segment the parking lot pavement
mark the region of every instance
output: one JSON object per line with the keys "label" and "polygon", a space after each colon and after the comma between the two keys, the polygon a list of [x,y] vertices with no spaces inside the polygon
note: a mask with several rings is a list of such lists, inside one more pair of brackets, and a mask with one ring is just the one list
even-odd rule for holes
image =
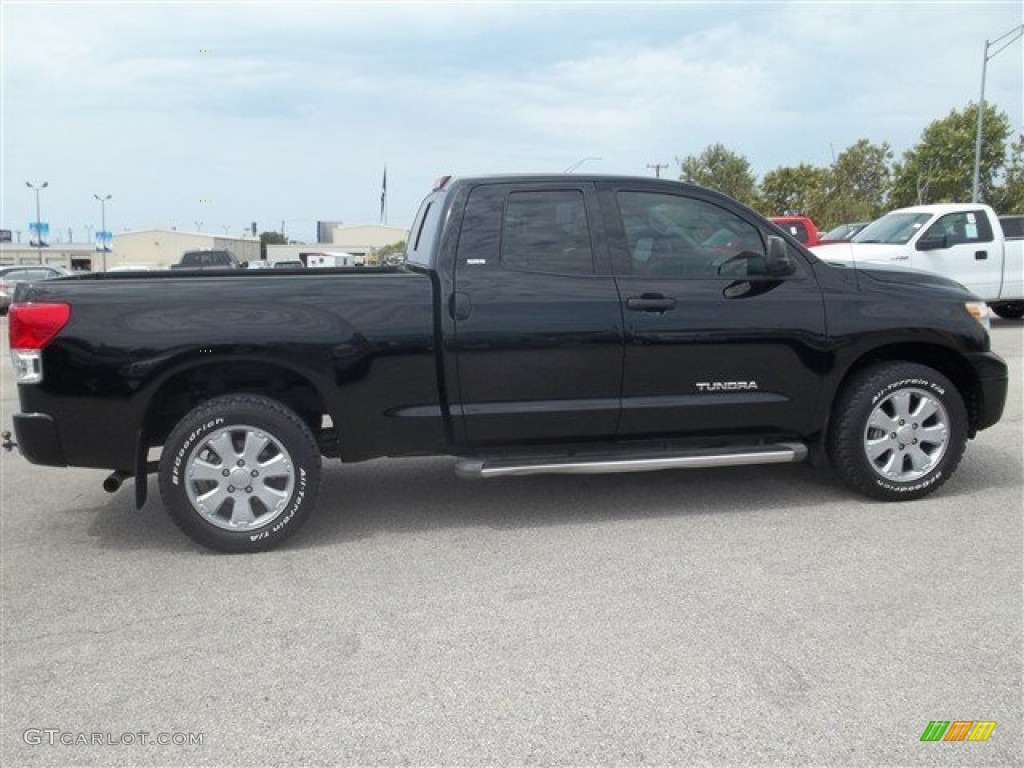
{"label": "parking lot pavement", "polygon": [[[131,484],[113,497],[100,490],[101,471],[33,467],[14,454],[2,457],[3,765],[596,764],[1020,765],[1022,746],[1022,325],[996,320],[993,345],[1011,364],[1011,397],[1003,421],[974,440],[956,477],[935,495],[917,502],[883,505],[851,495],[824,470],[793,466],[584,477],[558,476],[469,482],[454,478],[451,459],[381,461],[327,470],[317,516],[284,549],[256,556],[222,556],[196,548],[172,526],[154,493],[141,513],[132,508]],[[998,724],[986,742],[921,742],[926,726],[935,721],[988,720]],[[5,426],[15,401],[5,361],[2,398]]]}

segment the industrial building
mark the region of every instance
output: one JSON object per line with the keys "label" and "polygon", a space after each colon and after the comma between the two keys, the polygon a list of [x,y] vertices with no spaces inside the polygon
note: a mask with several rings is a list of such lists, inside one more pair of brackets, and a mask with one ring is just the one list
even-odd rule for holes
{"label": "industrial building", "polygon": [[116,234],[113,240],[112,249],[105,254],[89,244],[58,244],[40,248],[20,243],[0,242],[0,265],[29,264],[45,263],[75,270],[100,271],[116,267],[137,266],[153,269],[165,269],[178,262],[187,250],[228,249],[241,261],[260,259],[260,240],[253,237],[228,237],[169,229],[148,229]]}
{"label": "industrial building", "polygon": [[406,228],[381,225],[356,225],[346,226],[332,222],[324,222],[319,228],[320,243],[308,244],[267,245],[267,260],[274,262],[300,259],[306,264],[310,255],[339,251],[350,254],[368,266],[378,264],[376,253],[381,248],[406,240],[408,231]]}
{"label": "industrial building", "polygon": [[[256,237],[226,237],[208,233],[183,231],[174,229],[147,229],[114,234],[111,250],[105,254],[90,244],[54,244],[39,249],[26,243],[0,242],[0,266],[20,264],[51,264],[75,270],[95,271],[130,266],[152,269],[165,269],[179,262],[184,251],[214,249],[231,251],[239,261],[258,261],[261,257],[260,239]],[[267,261],[307,260],[310,255],[329,252],[344,252],[356,258],[355,263],[370,265],[378,263],[376,253],[379,249],[406,240],[407,228],[378,225],[345,226],[332,222],[321,228],[320,236],[326,242],[311,244],[268,245]]]}

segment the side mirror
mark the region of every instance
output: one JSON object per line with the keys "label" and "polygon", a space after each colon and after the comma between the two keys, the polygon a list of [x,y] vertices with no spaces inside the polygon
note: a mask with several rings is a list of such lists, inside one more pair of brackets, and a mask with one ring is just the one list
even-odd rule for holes
{"label": "side mirror", "polygon": [[949,247],[948,239],[946,235],[930,234],[925,234],[917,243],[916,250],[921,251],[927,251],[931,250],[944,249]]}
{"label": "side mirror", "polygon": [[768,276],[781,277],[793,274],[796,270],[796,266],[790,256],[788,246],[783,238],[775,236],[767,236],[768,250],[766,264]]}

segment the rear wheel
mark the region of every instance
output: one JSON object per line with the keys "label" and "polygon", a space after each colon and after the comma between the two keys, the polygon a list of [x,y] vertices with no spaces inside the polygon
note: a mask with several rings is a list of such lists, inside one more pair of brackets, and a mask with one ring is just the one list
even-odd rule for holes
{"label": "rear wheel", "polygon": [[232,395],[212,399],[190,411],[174,429],[164,447],[160,463],[160,488],[163,501],[175,523],[192,539],[205,546],[224,552],[255,552],[275,547],[296,532],[308,517],[314,505],[318,489],[321,464],[316,442],[307,425],[292,411],[275,400],[255,395]]}
{"label": "rear wheel", "polygon": [[866,495],[887,501],[916,499],[931,493],[951,476],[963,456],[967,438],[967,413],[959,392],[945,376],[926,366],[909,363],[884,363],[867,369],[856,376],[845,388],[837,401],[828,443],[830,458],[835,469],[848,485]]}

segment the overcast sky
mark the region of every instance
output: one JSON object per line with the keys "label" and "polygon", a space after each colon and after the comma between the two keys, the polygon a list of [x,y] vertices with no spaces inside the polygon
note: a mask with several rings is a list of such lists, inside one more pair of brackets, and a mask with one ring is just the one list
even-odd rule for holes
{"label": "overcast sky", "polygon": [[[170,226],[233,235],[255,220],[261,230],[285,228],[290,238],[312,239],[318,218],[354,224],[379,222],[381,176],[388,165],[388,223],[406,227],[437,176],[506,172],[560,172],[586,158],[579,171],[648,176],[648,163],[669,163],[664,175],[678,177],[678,159],[718,141],[748,157],[758,177],[782,164],[830,164],[832,156],[860,138],[890,143],[898,154],[915,144],[927,123],[978,99],[984,44],[1023,22],[1021,2],[895,3],[512,3],[51,3],[4,0],[2,7],[2,182],[0,228],[26,231],[34,216],[35,198],[24,182],[50,182],[42,197],[42,218],[66,240],[69,226],[79,241],[100,224],[100,205],[92,195],[113,195],[107,206],[108,230]],[[1022,45],[1020,41],[989,62],[986,99],[1008,113],[1016,133],[1022,130]]]}

